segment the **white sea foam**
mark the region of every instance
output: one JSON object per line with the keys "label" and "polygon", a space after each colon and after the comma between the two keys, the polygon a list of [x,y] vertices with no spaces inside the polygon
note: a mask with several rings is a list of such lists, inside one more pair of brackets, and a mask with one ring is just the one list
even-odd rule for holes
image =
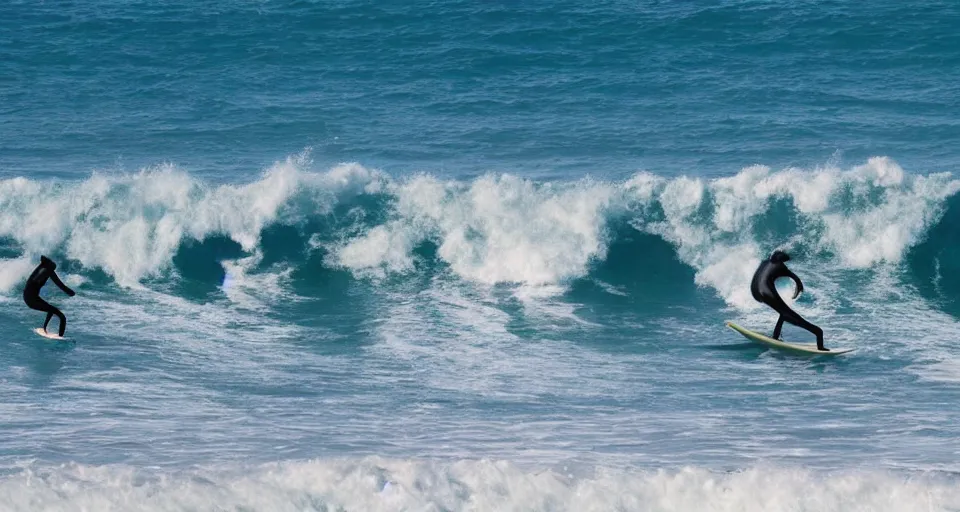
{"label": "white sea foam", "polygon": [[610,185],[587,182],[571,185],[538,184],[511,175],[491,176],[487,175],[469,183],[443,182],[428,176],[421,176],[396,184],[391,191],[396,197],[396,219],[344,244],[336,253],[336,264],[359,271],[374,268],[404,272],[413,268],[411,251],[420,243],[431,240],[437,244],[439,256],[459,275],[469,280],[487,284],[507,282],[531,284],[551,284],[582,275],[591,259],[604,257],[607,245],[604,235],[608,207],[616,189]]}
{"label": "white sea foam", "polygon": [[21,282],[33,269],[36,263],[25,257],[20,258],[0,260],[0,292],[4,293],[8,292]]}
{"label": "white sea foam", "polygon": [[821,474],[806,470],[777,467],[759,467],[723,474],[698,468],[652,471],[638,471],[598,468],[591,472],[564,469],[531,471],[503,461],[438,462],[373,458],[343,459],[280,463],[246,468],[224,467],[169,473],[118,466],[95,467],[72,464],[54,467],[28,467],[0,478],[0,507],[11,512],[43,510],[74,511],[126,511],[237,510],[283,512],[340,510],[563,511],[602,511],[611,510],[657,512],[737,511],[742,512],[925,512],[960,510],[960,490],[954,477],[934,474],[904,474],[876,471],[850,471]]}

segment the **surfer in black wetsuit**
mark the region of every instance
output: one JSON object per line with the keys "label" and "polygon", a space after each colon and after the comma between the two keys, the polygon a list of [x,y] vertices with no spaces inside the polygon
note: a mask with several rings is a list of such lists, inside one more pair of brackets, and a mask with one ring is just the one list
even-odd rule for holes
{"label": "surfer in black wetsuit", "polygon": [[55,272],[57,264],[45,256],[41,256],[41,262],[29,277],[23,292],[23,298],[26,305],[32,309],[46,312],[47,314],[43,327],[45,332],[51,319],[55,314],[59,319],[59,336],[64,337],[66,325],[66,318],[60,310],[45,301],[39,296],[40,290],[46,283],[49,277],[63,292],[72,297],[76,293],[61,281]]}
{"label": "surfer in black wetsuit", "polygon": [[785,262],[790,260],[789,255],[782,251],[776,250],[769,259],[761,263],[752,279],[751,288],[752,295],[756,300],[769,306],[780,314],[772,337],[779,340],[784,321],[785,321],[807,330],[816,335],[818,351],[830,351],[824,347],[822,329],[804,319],[798,314],[789,308],[777,292],[775,282],[778,278],[785,277],[795,280],[796,288],[793,298],[795,299],[803,290],[801,279],[786,267]]}

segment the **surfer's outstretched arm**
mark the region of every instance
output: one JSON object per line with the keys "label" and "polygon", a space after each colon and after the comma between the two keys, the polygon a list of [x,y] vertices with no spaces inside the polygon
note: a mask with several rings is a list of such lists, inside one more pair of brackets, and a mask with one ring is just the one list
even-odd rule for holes
{"label": "surfer's outstretched arm", "polygon": [[65,293],[70,296],[74,296],[75,292],[64,284],[59,278],[55,272],[51,272],[50,277],[55,284]]}
{"label": "surfer's outstretched arm", "polygon": [[795,299],[802,293],[804,288],[802,282],[799,277],[790,270],[786,270],[786,276],[795,281],[796,285],[795,294],[794,292],[793,298]]}

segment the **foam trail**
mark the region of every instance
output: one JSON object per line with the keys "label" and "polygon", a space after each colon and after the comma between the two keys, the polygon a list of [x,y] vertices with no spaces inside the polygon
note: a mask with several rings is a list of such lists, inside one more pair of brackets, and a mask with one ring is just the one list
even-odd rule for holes
{"label": "foam trail", "polygon": [[289,267],[280,268],[270,272],[254,272],[255,267],[262,262],[263,256],[261,249],[255,249],[252,255],[234,260],[225,260],[220,263],[225,272],[224,279],[220,289],[231,302],[247,309],[265,311],[271,305],[281,300],[287,302],[301,299],[288,291],[288,285],[293,268]]}
{"label": "foam trail", "polygon": [[[577,376],[584,366],[604,367],[606,377],[628,372],[636,360],[629,356],[613,357],[607,354],[586,354],[574,352],[569,341],[522,338],[511,332],[508,327],[511,317],[501,309],[496,296],[481,295],[459,283],[435,280],[430,288],[417,294],[396,294],[383,302],[376,331],[380,342],[372,349],[377,355],[370,360],[390,362],[392,372],[400,361],[418,371],[418,380],[426,387],[509,400],[544,393],[566,385],[563,376]],[[577,392],[587,394],[608,395],[617,391],[611,387],[615,379],[599,380]],[[555,329],[556,317],[542,324],[550,329]]]}
{"label": "foam trail", "polygon": [[174,474],[150,472],[127,467],[71,465],[23,469],[0,479],[0,507],[13,512],[32,510],[103,511],[237,510],[287,512],[334,510],[533,510],[687,512],[703,510],[749,512],[811,511],[822,512],[923,512],[959,510],[960,491],[955,478],[939,475],[903,474],[875,471],[850,471],[820,475],[809,471],[775,467],[758,467],[732,473],[717,473],[698,468],[645,472],[598,468],[589,477],[551,470],[531,471],[500,461],[464,461],[444,463],[374,458],[275,463],[261,467],[204,469]]}

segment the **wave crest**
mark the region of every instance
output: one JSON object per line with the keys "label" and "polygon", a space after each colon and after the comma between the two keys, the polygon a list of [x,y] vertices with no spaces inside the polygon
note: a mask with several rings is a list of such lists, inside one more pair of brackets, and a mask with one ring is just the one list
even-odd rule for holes
{"label": "wave crest", "polygon": [[628,228],[664,239],[675,247],[675,257],[694,270],[696,284],[712,288],[729,304],[749,309],[753,303],[745,286],[760,258],[777,247],[799,252],[796,265],[822,264],[855,269],[900,262],[939,220],[960,183],[948,174],[910,175],[889,158],[878,157],[853,168],[790,169],[775,171],[763,166],[748,167],[733,176],[709,180],[689,177],[666,178],[642,171],[622,183],[585,179],[573,182],[537,182],[507,174],[483,176],[471,181],[444,180],[424,174],[397,179],[356,164],[344,164],[324,172],[306,171],[304,159],[289,159],[270,168],[256,182],[211,186],[169,165],[119,177],[96,174],[78,183],[50,183],[17,178],[0,182],[0,234],[18,255],[0,265],[0,287],[13,288],[39,253],[58,253],[88,269],[101,269],[123,286],[136,286],[169,270],[185,243],[223,236],[248,255],[272,252],[278,237],[264,238],[265,229],[289,225],[302,235],[295,240],[303,253],[320,250],[327,267],[346,269],[358,276],[383,276],[417,271],[419,259],[430,257],[463,280],[486,284],[561,285],[586,276],[605,260],[610,244]]}

